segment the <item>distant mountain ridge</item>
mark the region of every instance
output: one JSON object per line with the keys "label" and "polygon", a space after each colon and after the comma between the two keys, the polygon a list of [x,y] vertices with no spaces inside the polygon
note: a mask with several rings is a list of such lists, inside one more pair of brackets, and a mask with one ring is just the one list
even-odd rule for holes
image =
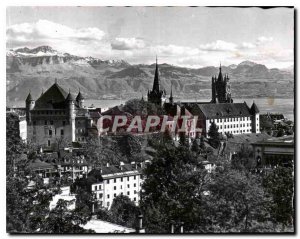
{"label": "distant mountain ridge", "polygon": [[[62,86],[75,92],[80,88],[82,93],[90,98],[101,99],[114,96],[118,99],[121,97],[125,98],[140,97],[145,94],[152,86],[155,67],[155,64],[148,65],[142,64],[132,65],[123,60],[107,60],[96,58],[90,56],[84,57],[73,55],[69,53],[62,53],[55,50],[49,46],[41,46],[36,48],[30,49],[26,47],[14,50],[8,50],[6,54],[7,90],[7,101],[16,101],[25,99],[30,89],[32,94],[38,96],[41,88],[47,89],[53,82],[56,77]],[[233,96],[238,97],[266,97],[270,95],[275,95],[283,98],[293,94],[294,80],[293,67],[283,70],[275,68],[269,69],[264,65],[249,61],[245,61],[236,65],[222,66],[222,72],[228,74],[232,85]],[[219,67],[209,66],[196,69],[175,66],[164,63],[159,65],[159,70],[161,81],[161,87],[169,91],[172,83],[174,92],[178,98],[197,97],[210,98],[211,77],[219,74]]]}

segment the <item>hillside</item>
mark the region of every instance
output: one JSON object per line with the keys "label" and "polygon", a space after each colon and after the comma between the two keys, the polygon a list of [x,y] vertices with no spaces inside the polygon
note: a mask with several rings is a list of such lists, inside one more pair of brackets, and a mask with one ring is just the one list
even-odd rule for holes
{"label": "hillside", "polygon": [[[52,85],[56,78],[63,87],[77,93],[79,88],[84,95],[89,98],[98,99],[106,98],[108,94],[112,98],[124,98],[141,97],[142,93],[144,96],[152,86],[155,68],[155,64],[147,65],[142,64],[132,65],[123,60],[106,60],[89,57],[82,57],[73,55],[69,53],[60,53],[48,46],[42,46],[34,49],[24,48],[7,51],[6,58],[6,68],[7,76],[6,80],[7,98],[7,102],[11,102],[24,100],[31,89],[33,97],[37,97],[41,94],[42,88],[45,89]],[[265,97],[289,98],[293,95],[294,79],[293,68],[281,70],[276,68],[270,69],[263,65],[252,62],[246,61],[236,65],[222,66],[222,72],[229,75],[233,97],[238,98],[245,98],[250,97],[254,98]],[[218,74],[219,67],[209,66],[197,69],[186,68],[165,64],[159,64],[159,70],[162,88],[169,92],[172,84],[174,94],[176,98],[211,98],[211,77]]]}

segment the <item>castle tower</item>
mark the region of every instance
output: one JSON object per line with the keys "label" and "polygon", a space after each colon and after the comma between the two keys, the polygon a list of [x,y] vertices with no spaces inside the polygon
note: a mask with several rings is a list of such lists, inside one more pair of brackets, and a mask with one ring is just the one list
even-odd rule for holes
{"label": "castle tower", "polygon": [[72,142],[76,141],[75,140],[75,101],[72,95],[69,90],[69,93],[66,99],[66,100],[68,107],[68,116],[71,129]]}
{"label": "castle tower", "polygon": [[250,110],[252,117],[251,115],[252,119],[252,132],[255,133],[260,133],[260,129],[259,116],[259,110],[257,106],[253,100],[253,103]]}
{"label": "castle tower", "polygon": [[33,99],[30,92],[29,93],[27,97],[25,103],[26,101],[26,119],[28,123],[31,122],[31,115],[30,111],[33,110],[33,109],[35,105],[35,100],[33,100]]}
{"label": "castle tower", "polygon": [[76,102],[78,103],[79,108],[84,108],[84,98],[80,91],[80,90],[79,88],[79,92],[76,98]]}

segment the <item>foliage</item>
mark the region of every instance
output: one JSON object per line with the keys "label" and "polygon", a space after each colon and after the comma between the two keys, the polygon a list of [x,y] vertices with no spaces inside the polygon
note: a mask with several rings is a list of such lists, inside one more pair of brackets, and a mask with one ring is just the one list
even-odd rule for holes
{"label": "foliage", "polygon": [[44,221],[39,231],[41,233],[53,233],[62,234],[73,233],[71,234],[80,233],[90,233],[95,232],[92,230],[87,230],[81,227],[82,224],[86,224],[90,217],[82,214],[82,210],[77,208],[74,211],[67,208],[75,201],[68,201],[59,199],[55,208],[51,210],[49,214]]}
{"label": "foliage", "polygon": [[209,140],[210,145],[215,148],[219,147],[220,142],[218,129],[217,125],[213,122],[211,124],[208,132]]}
{"label": "foliage", "polygon": [[138,215],[139,215],[139,209],[127,196],[121,195],[116,196],[114,199],[110,209],[111,216],[110,217],[111,222],[122,225],[128,227],[135,228]]}
{"label": "foliage", "polygon": [[202,208],[201,201],[207,174],[206,171],[199,168],[196,171],[197,164],[196,160],[185,146],[176,147],[172,144],[165,144],[161,143],[156,146],[157,153],[150,164],[145,168],[145,180],[143,186],[144,191],[141,196],[141,205],[145,218],[145,225],[147,232],[164,233],[169,232],[170,221],[173,221],[177,224],[184,222],[186,228],[191,229],[200,223],[202,216],[201,210]]}
{"label": "foliage", "polygon": [[294,205],[293,207],[294,201],[294,185],[293,181],[294,179],[293,172],[293,168],[281,167],[279,166],[270,173],[265,176],[263,184],[267,191],[272,197],[272,201],[269,208],[271,214],[275,221],[281,223],[285,226],[293,224],[294,218]]}
{"label": "foliage", "polygon": [[205,232],[254,232],[259,229],[255,228],[269,218],[268,212],[266,208],[267,201],[265,197],[263,188],[261,186],[260,177],[240,170],[232,169],[228,164],[223,164],[222,167],[218,167],[216,171],[212,175],[210,183],[208,187],[209,193],[206,198],[206,205],[205,210],[206,218],[206,223]]}

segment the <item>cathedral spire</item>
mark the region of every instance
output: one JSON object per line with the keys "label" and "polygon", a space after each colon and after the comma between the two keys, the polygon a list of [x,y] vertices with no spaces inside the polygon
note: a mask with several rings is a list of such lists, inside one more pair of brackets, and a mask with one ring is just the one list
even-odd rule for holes
{"label": "cathedral spire", "polygon": [[172,82],[171,84],[171,89],[169,101],[172,105],[173,104],[173,100],[172,87]]}
{"label": "cathedral spire", "polygon": [[160,91],[159,87],[160,89],[159,84],[159,79],[158,68],[157,59],[157,55],[156,58],[156,66],[154,79],[153,86],[153,90],[154,92],[158,92]]}

